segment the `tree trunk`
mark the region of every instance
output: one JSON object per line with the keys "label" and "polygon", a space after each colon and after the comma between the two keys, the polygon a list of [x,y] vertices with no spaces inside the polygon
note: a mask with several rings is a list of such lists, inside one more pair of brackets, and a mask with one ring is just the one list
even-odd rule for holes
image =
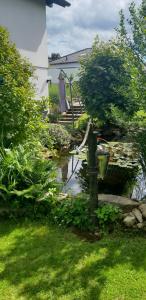
{"label": "tree trunk", "polygon": [[91,123],[90,128],[90,129],[88,137],[88,161],[89,179],[89,185],[90,203],[90,212],[93,223],[95,224],[96,222],[95,210],[97,209],[98,205],[98,183],[97,178],[98,174],[97,161],[97,156],[96,152],[97,148],[97,143],[96,134],[93,133],[93,126]]}

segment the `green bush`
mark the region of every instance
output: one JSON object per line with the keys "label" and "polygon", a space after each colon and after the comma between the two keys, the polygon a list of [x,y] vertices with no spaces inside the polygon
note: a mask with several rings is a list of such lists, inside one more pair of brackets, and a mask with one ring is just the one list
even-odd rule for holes
{"label": "green bush", "polygon": [[49,140],[50,138],[53,142],[54,149],[55,148],[59,150],[65,147],[65,148],[69,148],[71,141],[71,137],[67,130],[61,125],[57,124],[49,124],[48,129],[48,134]]}
{"label": "green bush", "polygon": [[34,100],[34,89],[29,78],[33,77],[33,68],[26,59],[21,58],[19,53],[14,44],[9,41],[9,34],[4,28],[0,26],[0,75],[3,79],[3,83],[0,87],[0,144],[8,148],[11,144],[15,145],[20,143],[26,139],[32,130],[33,132],[36,131],[36,127],[38,116],[39,116],[37,108],[38,104]]}
{"label": "green bush", "polygon": [[[97,38],[93,45],[91,54],[81,61],[81,68],[79,82],[80,91],[83,103],[88,113],[91,117],[96,117],[108,124],[111,119],[111,108],[115,107],[123,115],[130,118],[139,108],[142,103],[141,93],[143,82],[143,77],[142,64],[138,58],[130,48],[124,43],[124,39],[115,39],[106,42],[102,42]],[[130,60],[131,64],[128,64]]]}
{"label": "green bush", "polygon": [[42,146],[48,148],[50,150],[52,150],[54,147],[54,139],[49,133],[49,126],[51,125],[46,124],[45,123],[43,127],[42,125],[39,135],[39,139],[41,143]]}
{"label": "green bush", "polygon": [[[83,131],[86,130],[87,124],[89,120],[90,116],[86,113],[84,113],[84,115],[83,113],[75,123],[75,129],[82,131],[83,129]],[[100,128],[105,124],[97,118],[92,119],[94,120],[94,125],[98,128]]]}
{"label": "green bush", "polygon": [[53,113],[58,113],[59,109],[59,86],[56,84],[51,84],[49,87],[49,102],[50,112]]}
{"label": "green bush", "polygon": [[72,198],[72,197],[64,199],[65,200],[59,200],[55,203],[53,208],[52,209],[52,214],[54,222],[62,226],[73,226],[78,228],[82,230],[88,230],[92,228],[91,219],[90,221],[89,212],[89,205],[88,201],[85,197],[77,196],[79,197]]}
{"label": "green bush", "polygon": [[107,204],[103,205],[104,206],[98,208],[95,212],[96,212],[96,214],[98,221],[100,227],[103,228],[104,228],[110,225],[114,225],[118,220],[120,216],[121,211],[120,210],[118,207],[111,204]]}
{"label": "green bush", "polygon": [[75,123],[75,128],[82,131],[82,130],[86,130],[87,124],[89,120],[89,115],[86,113],[84,113],[84,115],[83,113]]}
{"label": "green bush", "polygon": [[52,163],[48,160],[42,159],[38,151],[34,149],[34,145],[26,145],[25,147],[21,146],[11,150],[9,149],[4,149],[0,148],[0,206],[2,207],[9,206],[13,208],[24,209],[28,207],[34,208],[34,206],[37,202],[46,201],[46,202],[50,200],[56,192],[57,185],[55,183],[55,173],[53,169]]}

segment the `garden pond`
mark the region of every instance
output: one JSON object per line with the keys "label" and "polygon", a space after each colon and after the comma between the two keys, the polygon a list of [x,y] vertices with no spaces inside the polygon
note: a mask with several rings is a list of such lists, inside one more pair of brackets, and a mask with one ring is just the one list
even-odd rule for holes
{"label": "garden pond", "polygon": [[[99,193],[110,194],[124,196],[128,197],[132,199],[143,200],[146,196],[146,179],[139,164],[138,154],[137,154],[136,150],[131,143],[127,143],[109,142],[110,152],[110,158],[108,166],[104,179],[99,176],[98,181],[98,187]],[[79,193],[84,192],[88,193],[89,185],[89,179],[87,161],[87,149],[85,148],[79,155],[75,154],[75,151],[64,156],[61,156],[57,161],[58,168],[58,172],[57,178],[59,182],[62,182],[62,192],[67,193],[74,195]],[[103,162],[99,160],[99,165]]]}

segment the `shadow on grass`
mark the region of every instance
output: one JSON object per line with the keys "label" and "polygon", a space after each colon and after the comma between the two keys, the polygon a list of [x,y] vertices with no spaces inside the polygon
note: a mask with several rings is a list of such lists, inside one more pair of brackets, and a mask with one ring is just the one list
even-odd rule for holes
{"label": "shadow on grass", "polygon": [[[14,288],[18,299],[24,299],[28,300],[32,299],[39,300],[43,299],[50,300],[64,299],[75,300],[81,299],[96,300],[100,299],[101,290],[106,286],[107,281],[108,271],[116,266],[130,264],[132,268],[137,270],[141,269],[146,270],[146,240],[141,237],[129,237],[129,239],[124,237],[116,238],[107,238],[93,244],[83,241],[78,240],[75,236],[68,231],[60,230],[50,226],[32,223],[14,226],[10,223],[7,227],[5,223],[0,226],[0,243],[4,243],[2,248],[0,244],[0,259],[4,264],[3,270],[0,273],[0,281],[6,281],[9,286]],[[118,299],[126,299],[124,298],[115,298]]]}

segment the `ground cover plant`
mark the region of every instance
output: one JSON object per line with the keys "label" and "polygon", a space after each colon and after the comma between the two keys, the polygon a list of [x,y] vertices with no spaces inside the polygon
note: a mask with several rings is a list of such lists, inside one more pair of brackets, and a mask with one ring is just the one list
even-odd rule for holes
{"label": "ground cover plant", "polygon": [[145,272],[146,268],[146,241],[145,236],[127,233],[110,235],[95,243],[91,243],[81,240],[70,232],[62,229],[39,223],[33,223],[29,222],[21,224],[16,224],[11,221],[0,223],[0,296],[1,300],[31,300],[78,300],[107,300],[119,299],[122,300],[146,300],[146,276]]}
{"label": "ground cover plant", "polygon": [[57,186],[55,182],[55,178],[56,178],[51,161],[43,159],[39,151],[33,148],[34,144],[32,146],[28,145],[24,147],[25,146],[20,145],[15,148],[11,149],[6,149],[0,148],[0,199],[1,197],[0,205],[1,209],[4,208],[9,208],[8,217],[14,214],[15,216],[19,215],[33,217],[38,217],[37,211],[35,211],[39,205],[39,201],[44,204],[44,209],[41,213],[45,215],[50,212],[49,199],[50,201],[57,190]]}

